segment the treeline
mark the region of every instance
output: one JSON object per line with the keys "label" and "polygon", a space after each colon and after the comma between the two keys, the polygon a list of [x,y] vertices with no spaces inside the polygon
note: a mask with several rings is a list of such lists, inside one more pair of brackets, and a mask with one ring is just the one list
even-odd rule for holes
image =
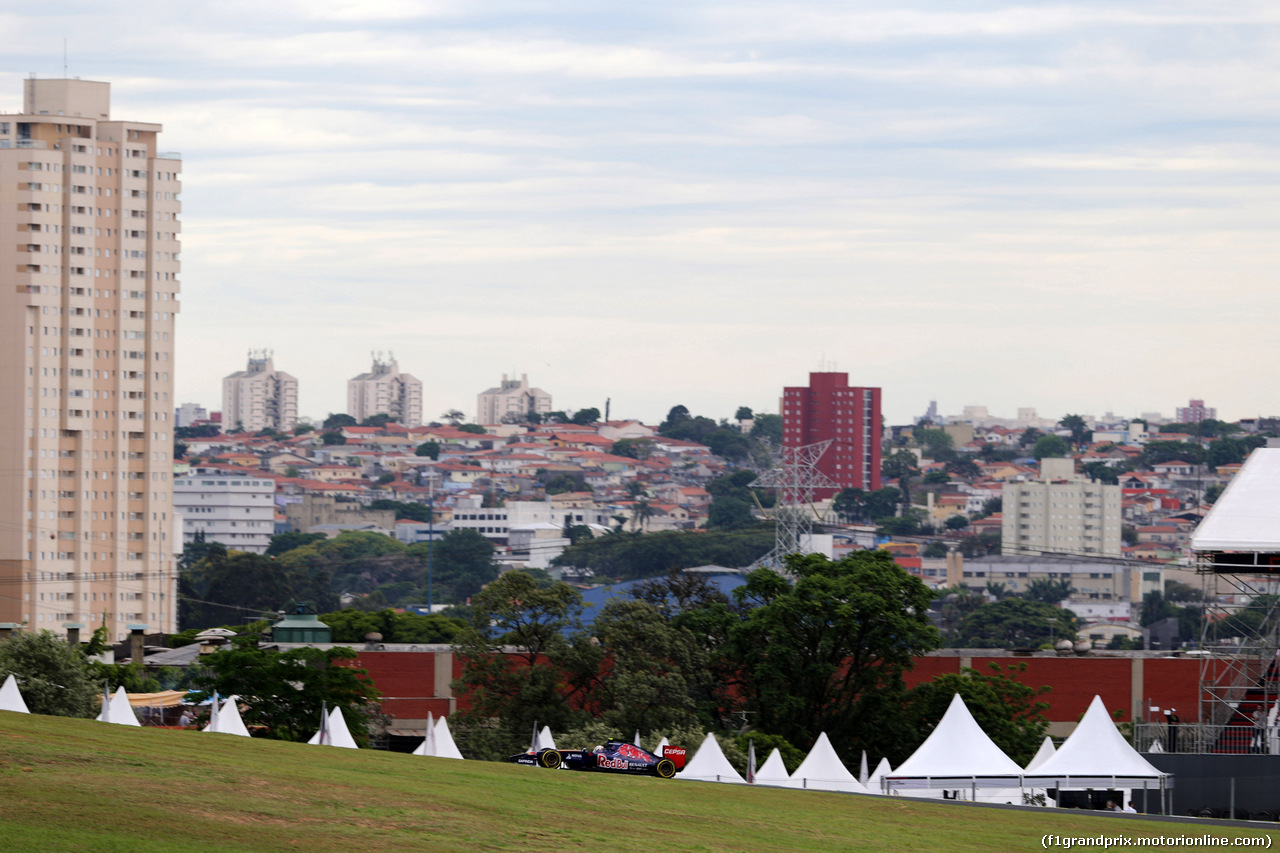
{"label": "treeline", "polygon": [[763,743],[788,746],[783,752],[797,757],[825,731],[846,762],[856,762],[862,749],[898,764],[924,740],[956,692],[962,693],[982,725],[1011,756],[1024,763],[1035,751],[1046,727],[1040,690],[1020,682],[1020,670],[950,675],[907,690],[904,677],[916,657],[940,646],[941,638],[926,614],[933,595],[923,583],[900,570],[886,552],[862,551],[835,562],[816,554],[786,558],[787,577],[769,569],[755,570],[730,598],[700,577],[676,573],[635,585],[630,598],[611,600],[586,624],[582,596],[562,582],[544,586],[520,571],[505,574],[473,599],[471,623],[456,643],[464,672],[453,687],[469,708],[450,719],[456,740],[468,756],[495,759],[526,748],[533,724],[548,725],[569,745],[584,746],[575,739],[612,736],[628,739],[638,730],[647,744],[663,734],[687,740],[706,730],[732,736],[747,728]]}
{"label": "treeline", "polygon": [[603,536],[578,541],[553,560],[553,566],[588,568],[597,576],[622,581],[654,577],[673,569],[681,569],[713,564],[731,568],[746,567],[767,553],[775,544],[775,533],[772,524],[757,524],[750,527],[692,532],[672,531],[644,534],[616,531]]}

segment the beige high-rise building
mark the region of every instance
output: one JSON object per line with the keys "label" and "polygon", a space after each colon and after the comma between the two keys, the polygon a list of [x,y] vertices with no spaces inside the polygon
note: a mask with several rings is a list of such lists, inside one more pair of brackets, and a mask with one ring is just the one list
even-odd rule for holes
{"label": "beige high-rise building", "polygon": [[296,427],[298,416],[298,381],[293,375],[274,369],[272,353],[268,350],[250,351],[246,370],[236,372],[223,379],[222,427],[225,433],[240,428],[253,434],[267,428],[288,433]]}
{"label": "beige high-rise building", "polygon": [[420,426],[422,422],[422,382],[411,375],[400,372],[394,356],[389,355],[384,359],[381,353],[374,353],[371,372],[361,374],[348,381],[348,413],[360,422],[378,414],[389,414],[393,422],[408,427]]}
{"label": "beige high-rise building", "polygon": [[1117,557],[1121,554],[1121,488],[1117,485],[1107,485],[1078,476],[1075,472],[1075,461],[1069,458],[1046,458],[1041,461],[1041,475],[1038,481],[1004,484],[1002,491],[1002,555],[1062,554]]}
{"label": "beige high-rise building", "polygon": [[67,79],[25,79],[21,114],[0,114],[0,396],[0,620],[65,634],[66,623],[80,623],[90,631],[104,625],[117,641],[135,624],[156,632],[176,630],[176,572],[172,482],[174,334],[179,288],[180,155],[159,150],[160,124],[111,119],[109,83]]}
{"label": "beige high-rise building", "polygon": [[519,418],[531,412],[541,415],[551,411],[552,399],[551,395],[543,390],[529,385],[527,374],[522,374],[519,380],[509,379],[507,375],[503,374],[500,386],[488,389],[478,395],[477,402],[478,411],[477,422],[482,425],[496,425],[504,422],[504,417]]}

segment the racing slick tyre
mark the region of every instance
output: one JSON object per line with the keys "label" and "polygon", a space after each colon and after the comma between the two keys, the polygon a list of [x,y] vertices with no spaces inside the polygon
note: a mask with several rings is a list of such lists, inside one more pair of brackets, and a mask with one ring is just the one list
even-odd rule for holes
{"label": "racing slick tyre", "polygon": [[655,766],[655,774],[661,778],[668,779],[674,777],[677,771],[675,763],[669,759],[664,758],[659,760]]}
{"label": "racing slick tyre", "polygon": [[537,759],[539,766],[549,769],[555,769],[559,767],[561,763],[561,756],[558,751],[551,749],[545,749],[538,753]]}

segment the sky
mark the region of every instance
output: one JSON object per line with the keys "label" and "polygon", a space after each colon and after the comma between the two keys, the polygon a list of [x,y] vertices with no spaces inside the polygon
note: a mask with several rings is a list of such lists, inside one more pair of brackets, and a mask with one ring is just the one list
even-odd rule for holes
{"label": "sky", "polygon": [[848,372],[852,384],[880,386],[889,423],[907,423],[936,399],[943,414],[978,404],[1003,417],[1030,405],[1043,415],[1164,412],[1199,397],[1228,419],[1280,413],[1273,367],[1280,362],[1280,196],[1280,6],[1266,2],[879,2],[659,0],[633,4],[554,0],[309,0],[23,4],[0,0],[0,111],[20,111],[22,77],[61,77],[67,74],[112,83],[112,117],[163,123],[162,148],[183,155],[182,304],[177,337],[176,401],[221,408],[221,377],[243,368],[249,349],[272,349],[276,367],[299,377],[301,413],[317,418],[346,409],[345,384],[383,351],[423,382],[426,419],[453,407],[474,416],[477,393],[521,372],[567,410],[592,406],[655,423],[676,403],[718,420],[745,406],[776,413],[781,389],[825,368]]}

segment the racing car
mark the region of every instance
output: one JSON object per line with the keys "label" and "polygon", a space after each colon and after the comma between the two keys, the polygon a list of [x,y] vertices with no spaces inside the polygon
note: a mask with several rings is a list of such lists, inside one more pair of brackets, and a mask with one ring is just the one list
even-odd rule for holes
{"label": "racing car", "polygon": [[520,753],[509,757],[509,762],[529,766],[537,766],[549,769],[564,767],[571,770],[605,772],[639,775],[655,775],[661,778],[671,778],[685,766],[687,754],[686,748],[668,745],[660,756],[627,742],[610,741],[593,749],[545,749]]}

